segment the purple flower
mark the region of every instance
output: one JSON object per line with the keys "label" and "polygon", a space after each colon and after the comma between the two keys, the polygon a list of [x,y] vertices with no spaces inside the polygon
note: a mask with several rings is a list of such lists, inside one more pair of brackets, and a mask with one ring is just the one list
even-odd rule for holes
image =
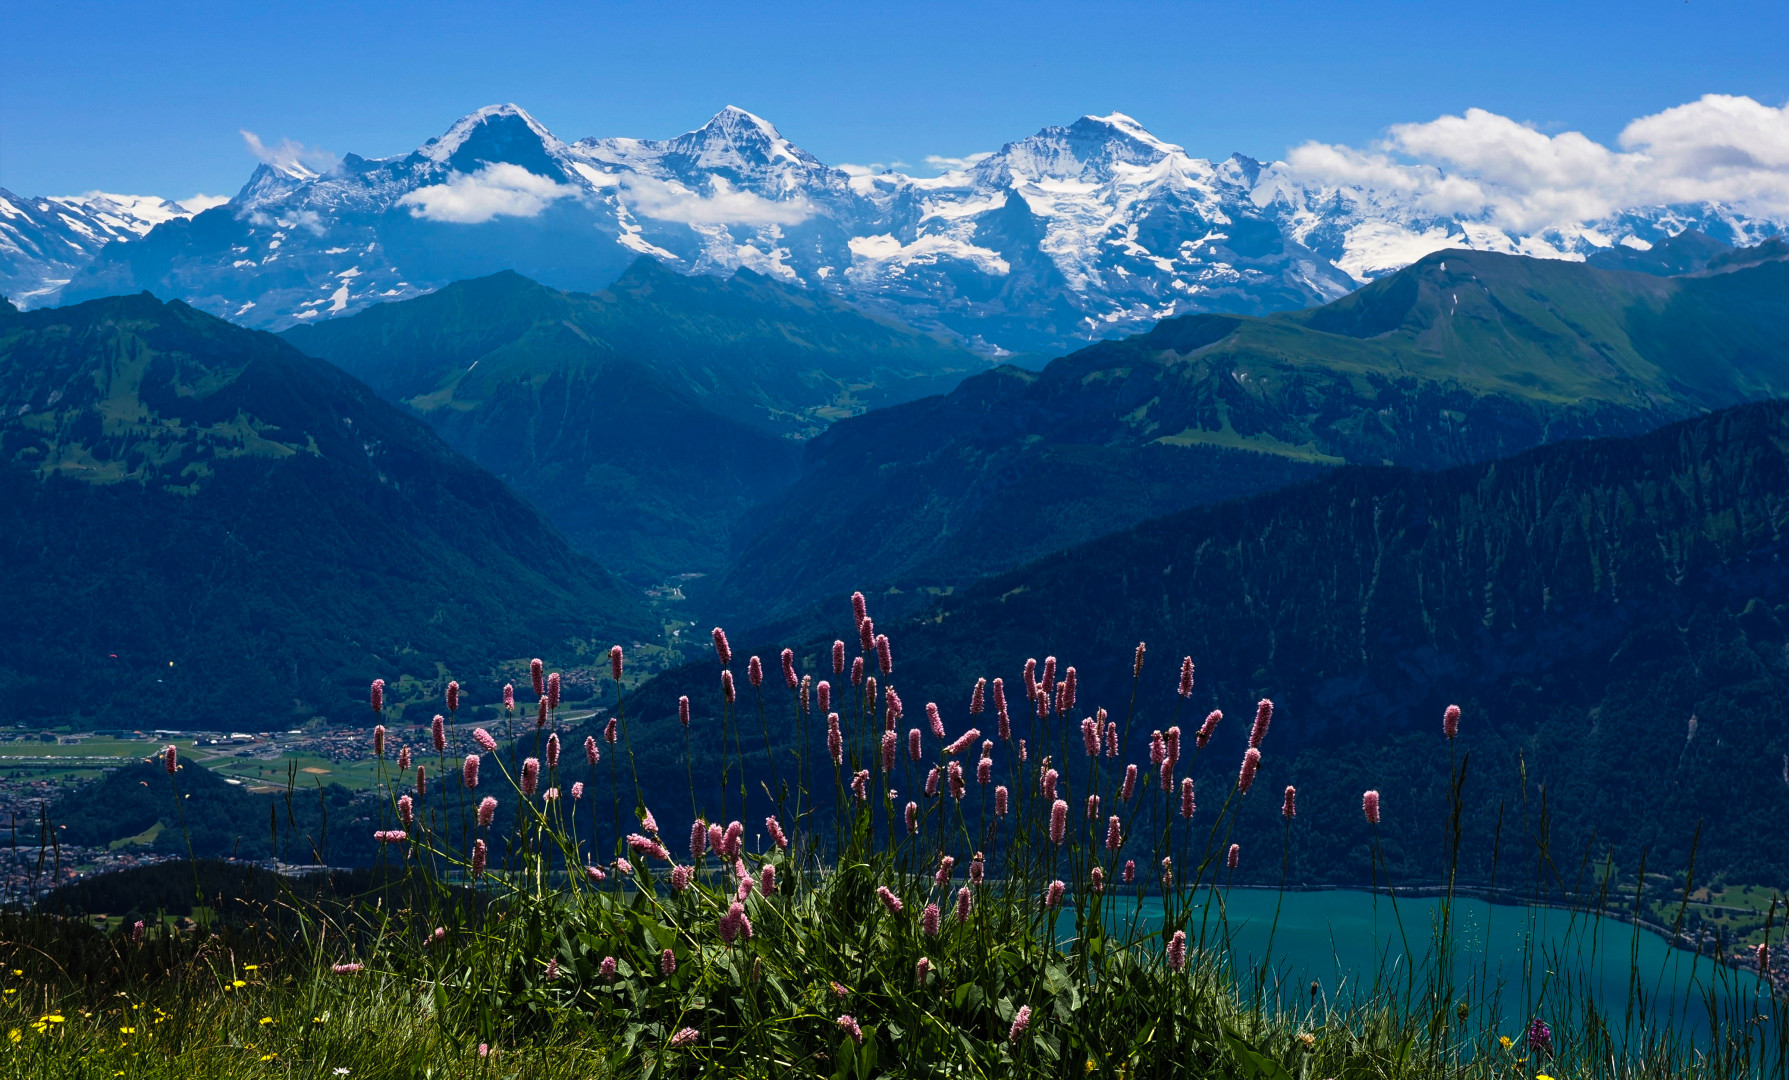
{"label": "purple flower", "polygon": [[481,727],[475,729],[473,733],[474,741],[486,752],[495,752],[497,748],[497,740],[487,731]]}
{"label": "purple flower", "polygon": [[922,930],[928,936],[937,936],[940,932],[941,912],[937,904],[928,904],[922,914]]}
{"label": "purple flower", "polygon": [[538,759],[530,757],[524,760],[521,770],[521,789],[524,795],[531,796],[535,794],[538,787],[540,764]]}
{"label": "purple flower", "polygon": [[493,797],[487,796],[479,802],[477,809],[477,824],[481,827],[487,827],[492,824],[499,802]]}
{"label": "purple flower", "polygon": [[836,1022],[841,1031],[847,1034],[857,1043],[861,1044],[863,1037],[859,1024],[853,1017],[847,1014],[841,1014]]}
{"label": "purple flower", "polygon": [[701,1036],[698,1030],[692,1027],[686,1027],[681,1029],[672,1036],[669,1045],[673,1048],[681,1048],[698,1042]]}
{"label": "purple flower", "polygon": [[1187,957],[1186,946],[1186,935],[1184,930],[1176,930],[1169,943],[1167,955],[1170,968],[1176,972],[1185,970]]}
{"label": "purple flower", "polygon": [[877,886],[877,896],[891,914],[899,914],[903,906],[902,901],[886,886]]}
{"label": "purple flower", "polygon": [[463,787],[467,790],[474,790],[478,787],[480,757],[476,754],[468,754],[464,760],[462,772]]}
{"label": "purple flower", "polygon": [[431,738],[432,744],[437,753],[445,752],[446,744],[445,718],[438,713],[431,720]]}
{"label": "purple flower", "polygon": [[1025,1033],[1029,1026],[1031,1018],[1031,1010],[1029,1005],[1022,1005],[1015,1014],[1009,1032],[1009,1043],[1016,1043]]}
{"label": "purple flower", "polygon": [[370,700],[371,708],[377,713],[382,712],[386,685],[384,679],[380,678],[372,681],[370,688]]}

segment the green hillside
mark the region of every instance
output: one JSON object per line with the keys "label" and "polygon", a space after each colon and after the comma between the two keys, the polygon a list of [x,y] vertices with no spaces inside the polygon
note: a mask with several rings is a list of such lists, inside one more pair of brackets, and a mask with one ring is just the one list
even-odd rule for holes
{"label": "green hillside", "polygon": [[[1400,881],[1436,880],[1448,776],[1440,716],[1450,702],[1466,710],[1458,751],[1472,754],[1465,874],[1482,884],[1498,873],[1494,852],[1529,851],[1545,831],[1560,863],[1545,874],[1573,874],[1586,851],[1631,873],[1644,850],[1654,871],[1681,873],[1698,835],[1698,872],[1781,888],[1789,879],[1789,859],[1775,823],[1789,818],[1789,551],[1789,401],[1739,406],[1638,437],[1565,442],[1496,462],[1427,474],[1392,468],[1346,468],[1311,484],[1154,520],[981,582],[907,622],[877,621],[894,642],[894,684],[916,719],[922,702],[939,701],[950,733],[965,729],[975,678],[1004,676],[1015,698],[1015,734],[1059,758],[1072,791],[1087,768],[1072,729],[1062,746],[1035,726],[1018,691],[1024,660],[1054,654],[1081,674],[1075,721],[1100,706],[1127,717],[1134,647],[1150,646],[1125,760],[1145,762],[1147,732],[1177,723],[1189,731],[1214,707],[1229,715],[1197,766],[1202,804],[1219,805],[1232,788],[1257,698],[1277,703],[1258,791],[1244,807],[1236,842],[1274,855],[1251,862],[1241,881],[1278,876],[1280,786],[1299,786],[1302,842],[1293,881],[1366,881],[1372,841],[1358,807],[1363,789],[1384,791],[1386,856]],[[700,716],[718,716],[712,658],[648,685],[630,709],[644,718],[670,717],[676,693],[690,694]],[[679,744],[635,737],[655,787],[677,792],[684,783]],[[853,639],[844,598],[831,611],[833,631],[798,651],[800,670],[832,679],[825,653],[832,636]],[[1195,694],[1183,707],[1173,691],[1181,655],[1197,663]],[[784,642],[737,634],[734,654],[774,656]],[[770,694],[772,731],[788,725],[787,694]],[[711,749],[699,751],[697,769],[719,765]],[[871,615],[886,611],[889,598],[871,595]]]}
{"label": "green hillside", "polygon": [[597,294],[562,293],[510,273],[457,283],[427,296],[288,331],[284,337],[302,350],[335,363],[425,418],[448,442],[497,474],[536,505],[580,547],[621,572],[648,582],[682,571],[714,571],[730,549],[732,523],[746,508],[783,490],[796,476],[800,440],[867,408],[941,392],[987,364],[966,351],[892,324],[880,322],[821,294],[792,289],[745,270],[728,279],[680,275],[643,258],[613,286]]}
{"label": "green hillside", "polygon": [[1273,488],[1346,462],[1436,468],[1490,459],[1569,437],[1635,434],[1696,413],[1789,392],[1789,262],[1770,261],[1725,274],[1671,278],[1482,252],[1447,251],[1435,255],[1325,307],[1269,317],[1195,316],[1165,321],[1144,335],[1085,348],[1034,373],[1007,367],[967,380],[949,395],[886,409],[836,425],[808,445],[801,484],[754,513],[742,554],[713,592],[716,609],[736,620],[776,619],[873,581],[912,593],[964,585],[976,577],[1172,511]]}
{"label": "green hillside", "polygon": [[634,595],[569,546],[531,507],[363,384],[273,338],[143,294],[21,314],[0,304],[0,605],[11,614],[0,626],[0,721],[134,727],[286,728],[316,716],[362,718],[366,683],[373,677],[440,679],[437,662],[458,673],[485,671],[516,655],[569,656],[578,642],[658,637]]}

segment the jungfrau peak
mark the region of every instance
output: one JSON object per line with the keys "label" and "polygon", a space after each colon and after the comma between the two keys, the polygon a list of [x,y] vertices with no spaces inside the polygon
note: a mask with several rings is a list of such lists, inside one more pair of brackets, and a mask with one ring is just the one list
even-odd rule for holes
{"label": "jungfrau peak", "polygon": [[687,273],[753,272],[831,292],[920,326],[954,334],[991,353],[1052,352],[1192,311],[1263,313],[1326,302],[1441,247],[1464,246],[1576,259],[1621,242],[1638,249],[1693,227],[1735,244],[1773,234],[1777,226],[1707,204],[1633,209],[1599,221],[1522,236],[1470,218],[1437,216],[1396,193],[1306,182],[1284,165],[1236,155],[1218,162],[1193,157],[1117,111],[1045,129],[933,178],[826,165],[787,139],[767,120],[730,105],[700,127],[670,139],[590,138],[567,144],[516,104],[480,108],[407,155],[368,160],[351,154],[322,171],[298,162],[264,163],[229,203],[201,212],[139,199],[137,217],[78,200],[21,199],[0,192],[0,289],[30,306],[145,289],[251,325],[278,329],[429,291],[452,281],[510,268],[559,288],[597,290],[643,255]]}

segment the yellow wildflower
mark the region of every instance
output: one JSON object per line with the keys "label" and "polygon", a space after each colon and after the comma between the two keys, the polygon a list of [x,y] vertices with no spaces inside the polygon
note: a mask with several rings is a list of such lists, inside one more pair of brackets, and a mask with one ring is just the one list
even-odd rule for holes
{"label": "yellow wildflower", "polygon": [[133,1026],[120,1026],[119,1031],[124,1034],[135,1034],[137,1029]]}
{"label": "yellow wildflower", "polygon": [[264,1055],[260,1058],[260,1061],[267,1062],[274,1060],[277,1056],[277,1052]]}
{"label": "yellow wildflower", "polygon": [[22,1037],[21,1030],[14,1028],[9,1031],[9,1041],[16,1044],[21,1041]]}
{"label": "yellow wildflower", "polygon": [[1508,1036],[1501,1036],[1499,1040],[1501,1047],[1506,1050],[1510,1048],[1513,1044],[1513,1040]]}
{"label": "yellow wildflower", "polygon": [[262,1017],[259,1022],[262,1025],[268,1025],[274,1023],[273,1017]]}

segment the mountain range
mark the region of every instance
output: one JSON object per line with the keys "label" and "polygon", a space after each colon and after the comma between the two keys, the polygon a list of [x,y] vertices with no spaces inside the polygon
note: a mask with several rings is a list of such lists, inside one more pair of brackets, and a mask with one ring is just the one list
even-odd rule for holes
{"label": "mountain range", "polygon": [[407,155],[370,159],[350,154],[323,173],[292,161],[263,164],[227,205],[164,221],[129,243],[60,242],[73,218],[41,200],[6,197],[0,228],[0,288],[34,304],[145,290],[257,327],[283,330],[509,268],[555,288],[589,291],[608,286],[642,253],[684,273],[728,273],[743,268],[888,312],[921,329],[948,331],[986,355],[1050,355],[1190,312],[1261,314],[1329,301],[1438,249],[1457,247],[1578,258],[1604,251],[1643,250],[1690,229],[1726,245],[1755,243],[1780,227],[1712,203],[1631,208],[1602,219],[1525,236],[1469,217],[1438,217],[1399,192],[1310,182],[1283,165],[1236,155],[1217,162],[1192,157],[1119,112],[1045,128],[943,176],[921,177],[823,163],[749,111],[728,107],[697,129],[670,139],[588,138],[566,143],[514,104],[482,108]]}
{"label": "mountain range", "polygon": [[[573,549],[534,509],[365,384],[273,337],[143,293],[24,313],[0,302],[0,574],[0,608],[12,613],[0,631],[0,717],[9,722],[72,722],[83,726],[285,728],[319,717],[363,719],[368,681],[390,679],[394,706],[415,692],[435,699],[442,662],[459,672],[495,673],[498,663],[535,654],[571,660],[589,641],[657,640],[661,633],[633,591]],[[481,677],[468,704],[491,700],[498,680]]]}
{"label": "mountain range", "polygon": [[1636,434],[1710,409],[1789,394],[1789,264],[1775,248],[1759,248],[1762,260],[1728,272],[1674,277],[1485,252],[1443,251],[1321,308],[1261,317],[1198,315],[1165,320],[1144,334],[1091,346],[1032,371],[1008,365],[967,379],[953,392],[841,421],[808,443],[799,482],[751,513],[738,559],[705,596],[719,615],[737,621],[775,621],[862,587],[899,593],[898,606],[1163,514],[1287,485],[1343,464],[1394,464],[1426,470],[1491,459],[1570,437]]}
{"label": "mountain range", "polygon": [[380,304],[353,316],[294,327],[283,336],[297,348],[335,364],[423,418],[454,447],[493,472],[540,509],[580,548],[639,585],[652,585],[679,573],[716,573],[733,551],[735,524],[748,509],[782,492],[797,476],[801,441],[840,417],[949,390],[965,375],[987,370],[987,360],[950,343],[866,316],[838,299],[776,282],[743,268],[727,279],[674,273],[643,256],[618,281],[598,294],[561,293],[509,272],[455,284],[416,299]]}

